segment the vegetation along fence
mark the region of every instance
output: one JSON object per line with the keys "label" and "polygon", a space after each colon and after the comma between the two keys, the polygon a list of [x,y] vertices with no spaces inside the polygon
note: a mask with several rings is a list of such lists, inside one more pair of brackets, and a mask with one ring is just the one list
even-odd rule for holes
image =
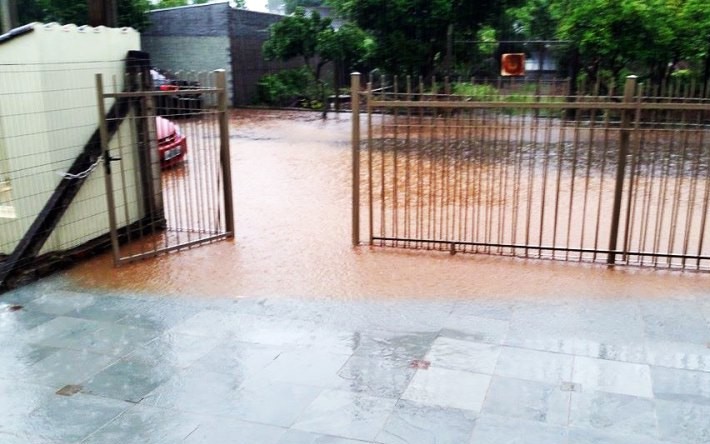
{"label": "vegetation along fence", "polygon": [[361,144],[360,118],[353,118],[353,244],[359,244],[362,230],[371,245],[479,253],[679,269],[710,270],[710,221],[708,215],[710,196],[710,100],[691,85],[646,86],[629,76],[623,91],[569,95],[559,85],[547,87],[548,95],[523,93],[471,82],[392,81],[375,91],[370,83],[362,92],[358,74],[353,77],[353,97],[359,93],[362,101],[353,101],[354,116],[359,116],[361,103],[365,103],[366,135]]}

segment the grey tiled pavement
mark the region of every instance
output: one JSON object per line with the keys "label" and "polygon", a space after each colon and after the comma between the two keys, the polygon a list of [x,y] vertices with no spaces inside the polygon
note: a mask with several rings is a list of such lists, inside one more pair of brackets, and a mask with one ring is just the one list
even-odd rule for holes
{"label": "grey tiled pavement", "polygon": [[105,443],[394,444],[612,443],[685,444],[710,442],[710,294],[661,299],[630,295],[607,299],[578,296],[551,299],[531,298],[351,300],[272,298],[211,299],[153,295],[113,294],[76,288],[65,278],[55,277],[0,295],[0,444]]}

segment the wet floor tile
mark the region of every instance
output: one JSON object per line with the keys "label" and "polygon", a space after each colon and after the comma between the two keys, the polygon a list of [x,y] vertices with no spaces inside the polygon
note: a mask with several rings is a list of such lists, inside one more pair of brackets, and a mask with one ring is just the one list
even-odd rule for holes
{"label": "wet floor tile", "polygon": [[509,327],[509,321],[488,318],[457,313],[455,310],[443,324],[442,335],[459,339],[495,344],[501,344],[505,340]]}
{"label": "wet floor tile", "polygon": [[228,415],[232,411],[230,400],[235,399],[237,391],[243,381],[237,377],[220,373],[188,368],[180,372],[148,394],[141,403],[150,406],[199,414],[214,415]]}
{"label": "wet floor tile", "polygon": [[96,296],[91,304],[73,308],[72,310],[63,313],[67,316],[103,321],[115,322],[132,314],[143,304],[140,300],[107,296]]}
{"label": "wet floor tile", "polygon": [[396,400],[380,398],[343,391],[325,390],[303,413],[294,424],[292,428],[304,431],[368,441],[373,440],[380,431],[393,410]]}
{"label": "wet floor tile", "polygon": [[461,371],[435,368],[430,368],[426,370],[418,370],[402,397],[404,399],[432,406],[448,407],[469,410],[476,412],[480,411],[491,380],[491,376]]}
{"label": "wet floor tile", "polygon": [[[178,368],[185,368],[191,365],[201,358],[207,355],[221,342],[219,338],[202,337],[166,332],[147,343],[139,345],[136,349],[127,356],[127,358],[143,361],[154,366],[162,365],[167,367]],[[230,355],[226,354],[221,356],[228,360]],[[215,361],[209,364],[217,364]]]}
{"label": "wet floor tile", "polygon": [[41,280],[12,290],[4,293],[0,295],[0,302],[15,304],[25,304],[39,297],[48,292],[51,292],[66,287],[65,282],[60,278],[53,276]]}
{"label": "wet floor tile", "polygon": [[706,443],[710,442],[710,410],[710,406],[705,405],[672,401],[656,400],[656,409],[659,431],[662,439],[685,444],[693,444]]}
{"label": "wet floor tile", "polygon": [[158,331],[154,330],[106,322],[102,322],[100,329],[87,333],[83,341],[78,342],[83,348],[97,352],[118,356],[123,356],[133,351],[139,346],[148,343],[154,339],[159,335]]}
{"label": "wet floor tile", "polygon": [[686,402],[706,405],[710,406],[710,373],[706,372],[698,372],[658,367],[651,367],[651,374],[653,385],[654,396],[658,399]]}
{"label": "wet floor tile", "polygon": [[29,344],[5,338],[0,340],[0,377],[5,377],[11,379],[21,379],[32,373],[30,372],[31,366],[55,353],[60,349]]}
{"label": "wet floor tile", "polygon": [[40,296],[25,304],[25,309],[52,315],[63,315],[69,312],[80,310],[95,303],[96,298],[89,294],[58,290],[54,290]]}
{"label": "wet floor tile", "polygon": [[496,375],[504,376],[514,378],[558,384],[563,381],[570,381],[572,377],[572,373],[574,360],[574,356],[563,354],[524,349],[515,347],[501,347],[499,356],[495,370]]}
{"label": "wet floor tile", "polygon": [[470,411],[439,407],[428,406],[404,400],[400,400],[396,405],[384,428],[377,436],[377,441],[386,444],[452,444],[469,443],[477,415]]}
{"label": "wet floor tile", "polygon": [[571,381],[582,384],[582,392],[601,391],[649,398],[653,397],[649,365],[636,364],[602,360],[584,357],[576,357]]}
{"label": "wet floor tile", "polygon": [[7,430],[13,424],[41,406],[46,403],[55,396],[54,389],[32,383],[25,383],[12,379],[0,378],[0,419],[0,430]]}
{"label": "wet floor tile", "polygon": [[[274,346],[221,340],[216,346],[210,348],[208,344],[205,348],[207,352],[194,362],[194,367],[216,372],[238,376],[241,380],[245,380],[260,373],[265,367],[271,363],[282,353],[283,349]],[[196,337],[185,335],[180,335],[185,338]]]}
{"label": "wet floor tile", "polygon": [[459,315],[468,316],[472,316],[509,321],[512,316],[514,306],[514,302],[504,298],[498,299],[489,299],[477,297],[467,300],[458,301],[455,306],[453,312]]}
{"label": "wet floor tile", "polygon": [[342,323],[352,330],[381,330],[404,333],[413,332],[423,332],[436,333],[443,327],[455,306],[454,301],[442,300],[403,299],[399,300],[356,301],[348,305],[346,313],[348,317],[343,319]]}
{"label": "wet floor tile", "polygon": [[334,388],[340,386],[341,378],[337,375],[340,370],[349,359],[349,355],[334,354],[311,348],[296,348],[281,352],[264,367],[259,373],[259,379],[270,381],[307,385],[325,388]]}
{"label": "wet floor tile", "polygon": [[624,346],[630,344],[642,344],[645,338],[643,321],[636,301],[623,299],[618,301],[548,301],[520,304],[516,306],[511,321],[511,325],[506,344],[527,348],[594,357],[600,357],[600,346]]}
{"label": "wet floor tile", "polygon": [[243,325],[248,324],[248,326],[254,325],[254,317],[230,312],[226,312],[208,309],[201,310],[184,320],[175,324],[168,332],[199,336],[227,338],[235,336],[241,329]]}
{"label": "wet floor tile", "polygon": [[642,361],[654,366],[665,367],[695,371],[710,372],[710,348],[706,345],[702,344],[667,342],[649,341],[646,345],[646,354],[644,360]]}
{"label": "wet floor tile", "polygon": [[170,328],[194,315],[198,309],[192,306],[161,301],[146,301],[142,300],[136,305],[132,302],[124,301],[124,308],[131,308],[131,311],[121,318],[118,322],[122,324],[154,330],[163,331]]}
{"label": "wet floor tile", "polygon": [[110,422],[89,436],[82,444],[105,444],[110,443],[133,444],[166,444],[180,442],[197,429],[201,422],[205,421],[207,418],[174,411],[163,410],[140,405],[136,405],[125,411]]}
{"label": "wet floor tile", "polygon": [[457,370],[469,371],[479,373],[492,374],[496,366],[500,350],[499,346],[483,343],[467,341],[444,337],[439,337],[433,343],[425,358],[434,367],[438,367]]}
{"label": "wet floor tile", "polygon": [[221,444],[225,443],[236,444],[276,444],[286,431],[286,429],[267,425],[244,422],[231,419],[216,419],[216,418],[199,425],[196,430],[187,437],[184,442],[186,444]]}
{"label": "wet floor tile", "polygon": [[584,393],[572,393],[572,400],[570,408],[570,425],[583,429],[594,430],[605,433],[634,436],[642,436],[655,439],[659,437],[656,422],[655,403],[650,399],[618,394],[599,392],[586,392]]}
{"label": "wet floor tile", "polygon": [[45,323],[55,318],[55,316],[37,312],[28,311],[24,309],[16,310],[10,310],[11,304],[5,304],[4,307],[0,307],[0,338],[6,339],[12,337],[16,338],[22,336],[23,340],[28,332],[36,327]]}
{"label": "wet floor tile", "polygon": [[482,409],[482,413],[536,421],[565,426],[568,421],[570,397],[570,392],[560,390],[559,384],[546,383],[494,376],[491,381],[490,387]]}
{"label": "wet floor tile", "polygon": [[35,439],[63,442],[75,442],[83,439],[115,418],[122,412],[132,405],[128,403],[80,394],[69,397],[56,395],[27,416],[23,420],[12,425],[15,432],[26,438],[26,442],[33,443]]}
{"label": "wet floor tile", "polygon": [[77,385],[110,365],[117,358],[92,352],[66,349],[61,349],[32,365],[24,377],[27,382],[33,382],[51,387],[56,390],[66,385]]}
{"label": "wet floor tile", "polygon": [[342,382],[336,386],[341,389],[386,398],[399,398],[405,390],[416,371],[409,362],[402,360],[373,359],[359,356],[352,356],[338,372]]}
{"label": "wet floor tile", "polygon": [[499,444],[503,443],[510,444],[567,444],[567,429],[559,426],[547,424],[542,422],[502,417],[493,415],[482,415],[477,419],[470,444]]}
{"label": "wet floor tile", "polygon": [[61,316],[39,325],[25,335],[24,339],[29,342],[52,347],[60,347],[73,348],[78,350],[83,349],[88,335],[100,329],[104,325],[97,321],[67,317]]}
{"label": "wet floor tile", "polygon": [[588,429],[583,429],[572,427],[569,430],[569,443],[572,444],[675,444],[677,441],[663,441],[651,438],[644,435],[637,435],[626,433],[620,434]]}
{"label": "wet floor tile", "polygon": [[316,387],[277,382],[265,383],[258,380],[244,385],[230,397],[223,400],[228,408],[224,415],[248,421],[285,427],[289,427],[317,397],[323,391]]}
{"label": "wet floor tile", "polygon": [[154,365],[141,360],[131,359],[122,359],[97,373],[82,384],[82,392],[118,400],[133,402],[138,402],[162,383],[175,375],[176,369],[164,364]]}
{"label": "wet floor tile", "polygon": [[699,304],[694,300],[676,300],[671,304],[653,300],[639,302],[643,313],[646,334],[649,340],[656,341],[683,342],[701,344],[706,344],[710,339],[710,327],[703,315]]}
{"label": "wet floor tile", "polygon": [[361,334],[357,332],[345,330],[340,330],[334,327],[327,327],[313,326],[306,324],[308,330],[302,337],[299,342],[300,345],[316,348],[322,351],[335,354],[352,354],[360,344],[361,340]]}
{"label": "wet floor tile", "polygon": [[[299,430],[289,429],[280,439],[277,444],[366,444],[364,443],[371,444],[371,441],[366,441],[356,440],[328,435],[319,434],[300,431]],[[374,444],[380,444],[379,441]]]}
{"label": "wet floor tile", "polygon": [[382,331],[369,331],[361,335],[360,342],[354,354],[357,356],[376,359],[399,360],[403,360],[409,362],[416,359],[423,359],[437,336],[435,333],[402,333]]}

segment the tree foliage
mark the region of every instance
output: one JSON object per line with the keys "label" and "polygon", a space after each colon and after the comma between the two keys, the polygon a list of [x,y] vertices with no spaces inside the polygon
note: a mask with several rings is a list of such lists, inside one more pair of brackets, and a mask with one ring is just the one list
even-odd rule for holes
{"label": "tree foliage", "polygon": [[527,0],[522,6],[506,11],[515,33],[519,38],[540,39],[558,39],[568,42],[570,54],[583,70],[592,80],[602,76],[617,78],[625,73],[634,73],[658,83],[667,78],[672,72],[677,63],[683,61],[697,67],[705,62],[710,44],[710,0]]}
{"label": "tree foliage", "polygon": [[373,35],[377,43],[373,59],[378,66],[392,73],[431,74],[443,60],[447,50],[447,34],[452,30],[454,39],[473,39],[478,31],[486,24],[495,23],[507,6],[516,0],[329,0],[339,13]]}
{"label": "tree foliage", "polygon": [[370,36],[353,24],[349,23],[336,30],[333,26],[330,18],[320,16],[318,12],[314,11],[308,14],[304,8],[298,7],[292,16],[288,16],[270,27],[270,37],[265,44],[263,50],[266,58],[285,60],[301,57],[305,65],[311,67],[312,63],[316,58],[314,73],[316,80],[320,80],[320,72],[323,65],[331,61],[335,62],[346,68],[350,68],[364,61],[373,50],[374,42]]}
{"label": "tree foliage", "polygon": [[291,14],[295,12],[298,7],[306,7],[304,8],[313,7],[318,7],[324,5],[324,0],[284,0],[283,4],[284,4],[286,14]]}
{"label": "tree foliage", "polygon": [[[17,5],[18,19],[21,25],[35,21],[44,22],[57,22],[65,24],[71,23],[80,25],[88,23],[88,1],[66,0],[20,0]],[[149,0],[117,0],[118,26],[129,26],[139,30],[144,29],[148,24],[147,12],[149,8]]]}

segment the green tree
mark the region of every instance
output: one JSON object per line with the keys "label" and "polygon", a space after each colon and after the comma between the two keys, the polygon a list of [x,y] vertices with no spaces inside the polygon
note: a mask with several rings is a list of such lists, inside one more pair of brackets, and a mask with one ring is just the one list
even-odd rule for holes
{"label": "green tree", "polygon": [[576,3],[566,2],[561,9],[558,37],[570,41],[579,56],[580,62],[589,76],[595,80],[603,71],[615,79],[625,71],[634,71],[634,73],[651,77],[655,81],[661,81],[667,74],[668,63],[677,58],[680,53],[680,44],[676,38],[678,22],[677,2],[673,0],[588,0]]}
{"label": "green tree", "polygon": [[[302,58],[306,66],[310,67],[313,60],[318,53],[319,40],[323,38],[321,34],[331,29],[331,18],[322,18],[316,11],[308,15],[304,9],[299,7],[293,14],[272,25],[269,30],[270,38],[265,43],[263,49],[264,54],[267,59],[274,59],[287,60],[298,57]],[[320,70],[327,61],[321,59],[316,64],[314,73],[317,80],[320,75]]]}
{"label": "green tree", "polygon": [[377,44],[373,59],[378,66],[391,73],[400,73],[421,74],[426,76],[435,72],[437,65],[442,65],[450,41],[460,39],[474,39],[478,30],[484,25],[497,23],[506,8],[515,4],[517,0],[329,0],[340,14],[356,23],[359,27],[373,35]]}
{"label": "green tree", "polygon": [[286,14],[293,14],[298,7],[315,7],[322,6],[325,2],[322,0],[284,0],[283,4],[284,4]]}
{"label": "green tree", "polygon": [[[20,0],[17,5],[19,23],[24,24],[36,21],[41,22],[50,22],[54,21],[65,24],[71,23],[81,25],[88,22],[88,1],[66,0]],[[146,15],[150,5],[149,0],[117,0],[118,26],[129,26],[142,31],[148,24],[148,19]]]}

